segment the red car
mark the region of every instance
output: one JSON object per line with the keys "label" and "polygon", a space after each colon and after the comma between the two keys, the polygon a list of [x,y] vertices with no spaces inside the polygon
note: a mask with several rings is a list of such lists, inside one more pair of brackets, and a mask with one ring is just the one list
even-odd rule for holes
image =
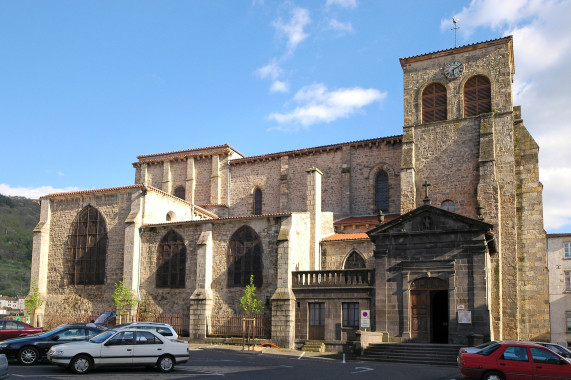
{"label": "red car", "polygon": [[501,342],[489,346],[475,353],[461,353],[458,358],[459,370],[464,378],[488,380],[517,380],[524,379],[528,380],[537,379],[545,380],[552,379],[571,379],[571,363],[548,349],[537,344],[513,342]]}
{"label": "red car", "polygon": [[35,334],[43,332],[43,327],[36,328],[20,321],[8,320],[0,320],[0,341],[12,338],[20,337],[28,335]]}

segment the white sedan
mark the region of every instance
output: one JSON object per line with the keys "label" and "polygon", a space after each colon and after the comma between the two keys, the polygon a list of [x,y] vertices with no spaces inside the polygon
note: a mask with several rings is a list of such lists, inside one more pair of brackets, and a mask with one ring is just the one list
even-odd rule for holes
{"label": "white sedan", "polygon": [[184,342],[172,341],[155,332],[132,329],[124,329],[120,330],[107,330],[85,342],[76,342],[54,346],[47,352],[47,357],[50,362],[69,369],[76,374],[85,374],[93,368],[103,366],[120,366],[129,365],[136,366],[155,367],[162,372],[171,372],[174,368],[175,364],[184,363],[189,360],[188,344]]}

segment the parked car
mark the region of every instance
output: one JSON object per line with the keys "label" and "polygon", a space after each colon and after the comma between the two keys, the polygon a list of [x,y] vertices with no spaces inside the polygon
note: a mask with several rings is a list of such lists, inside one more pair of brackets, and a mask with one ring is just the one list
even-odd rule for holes
{"label": "parked car", "polygon": [[540,345],[531,343],[509,342],[503,342],[491,345],[486,348],[475,353],[462,352],[458,358],[458,369],[465,378],[488,380],[507,380],[527,378],[546,379],[571,379],[571,364],[562,357]]}
{"label": "parked car", "polygon": [[29,335],[43,332],[43,327],[34,327],[30,325],[20,321],[10,320],[0,320],[0,341],[7,339]]}
{"label": "parked car", "polygon": [[76,341],[85,341],[105,330],[103,327],[90,327],[85,324],[71,324],[67,325],[62,325],[57,328],[47,332],[40,334],[11,339],[0,342],[0,353],[5,354],[8,359],[16,358],[21,365],[34,365],[43,357],[52,346],[64,343]]}
{"label": "parked car", "polygon": [[179,340],[178,334],[171,325],[165,323],[149,322],[133,322],[118,326],[114,329],[121,329],[130,328],[157,332],[160,334],[170,339],[175,341]]}
{"label": "parked car", "polygon": [[474,353],[479,351],[493,344],[498,343],[495,341],[490,341],[476,346],[470,347],[464,347],[460,348],[459,353],[459,354],[465,352],[470,353]]}
{"label": "parked car", "polygon": [[8,370],[8,361],[5,355],[4,354],[0,354],[0,380],[1,380],[5,379],[9,377]]}
{"label": "parked car", "polygon": [[571,361],[571,351],[565,347],[558,344],[546,342],[533,342],[533,343],[541,345],[548,348],[549,349],[554,352],[563,357],[569,361]]}
{"label": "parked car", "polygon": [[156,367],[161,372],[171,372],[174,368],[175,364],[186,363],[189,359],[188,343],[184,342],[173,341],[154,331],[126,328],[105,331],[86,342],[78,342],[54,346],[47,352],[47,358],[53,363],[66,368],[77,374],[85,374],[93,368],[105,366],[135,366]]}
{"label": "parked car", "polygon": [[98,316],[93,322],[95,325],[100,326],[106,326],[111,323],[112,320],[116,317],[116,313],[112,311],[107,311]]}

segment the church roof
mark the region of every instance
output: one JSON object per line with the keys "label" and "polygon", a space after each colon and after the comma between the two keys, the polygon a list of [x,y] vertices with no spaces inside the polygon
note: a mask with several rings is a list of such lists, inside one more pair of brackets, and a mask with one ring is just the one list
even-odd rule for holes
{"label": "church roof", "polygon": [[[50,194],[40,197],[40,201],[42,199],[66,197],[74,197],[78,195],[82,195],[98,193],[104,193],[122,191],[130,190],[135,189],[143,189],[155,192],[180,202],[190,205],[193,205],[187,201],[165,192],[161,190],[145,184],[135,184],[121,187],[117,187],[96,189],[67,192],[54,193]],[[210,218],[217,218],[217,215],[199,206],[194,205],[194,211],[200,213],[209,217]]]}
{"label": "church roof", "polygon": [[407,65],[411,63],[457,54],[467,52],[486,47],[494,46],[509,43],[510,45],[512,73],[514,75],[513,48],[513,36],[509,36],[505,37],[461,46],[457,47],[418,55],[409,57],[400,58],[400,62],[403,69]]}
{"label": "church roof", "polygon": [[370,240],[369,236],[364,232],[360,232],[358,233],[337,233],[324,238],[320,241],[326,242],[324,241],[336,241],[357,240]]}
{"label": "church roof", "polygon": [[354,147],[380,145],[378,144],[393,145],[402,142],[402,135],[397,135],[386,137],[369,139],[321,146],[273,153],[241,158],[230,161],[230,165],[237,165],[257,161],[262,161],[278,159],[284,156],[299,156],[322,152],[331,151],[342,149],[343,146],[350,146]]}

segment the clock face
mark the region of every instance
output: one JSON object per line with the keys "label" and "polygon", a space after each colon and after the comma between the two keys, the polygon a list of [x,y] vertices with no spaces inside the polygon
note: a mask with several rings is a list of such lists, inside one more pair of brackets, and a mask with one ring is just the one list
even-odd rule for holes
{"label": "clock face", "polygon": [[447,78],[452,79],[458,78],[463,72],[464,68],[463,64],[459,62],[456,62],[458,61],[447,64],[445,67],[444,72]]}

